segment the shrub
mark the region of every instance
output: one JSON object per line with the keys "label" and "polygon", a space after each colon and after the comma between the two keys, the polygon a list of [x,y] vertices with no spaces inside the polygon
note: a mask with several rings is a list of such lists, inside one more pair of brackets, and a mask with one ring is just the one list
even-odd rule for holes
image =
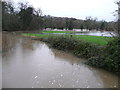
{"label": "shrub", "polygon": [[97,67],[104,68],[110,71],[114,72],[119,75],[120,75],[120,38],[117,38],[109,42],[105,48],[101,49],[101,55],[99,55],[96,57],[92,57],[87,60],[86,64],[87,64]]}
{"label": "shrub", "polygon": [[114,60],[120,60],[120,38],[117,38],[109,42],[106,48],[107,54],[108,55],[110,56],[108,57]]}
{"label": "shrub", "polygon": [[75,40],[75,39],[63,36],[61,37],[57,37],[53,39],[50,40],[52,47],[56,48],[60,50],[66,50],[70,51],[74,50],[75,47],[78,42],[78,40]]}
{"label": "shrub", "polygon": [[106,47],[106,57],[107,57],[105,61],[106,67],[111,71],[115,72],[120,75],[120,70],[119,72],[120,68],[120,38],[115,38],[114,40],[110,41]]}
{"label": "shrub", "polygon": [[99,68],[102,67],[102,69],[105,65],[104,60],[104,58],[97,56],[95,57],[93,57],[89,58],[87,62],[85,63],[92,66],[99,67]]}
{"label": "shrub", "polygon": [[75,48],[74,53],[76,55],[80,57],[90,58],[96,56],[100,55],[101,47],[98,46],[90,43],[81,41],[81,42],[78,43]]}
{"label": "shrub", "polygon": [[101,54],[99,57],[93,57],[89,58],[87,64],[98,67],[104,68],[110,71],[114,72],[119,75],[120,75],[120,70],[119,72],[120,68],[120,38],[117,38],[109,42],[105,48],[103,50],[102,56]]}

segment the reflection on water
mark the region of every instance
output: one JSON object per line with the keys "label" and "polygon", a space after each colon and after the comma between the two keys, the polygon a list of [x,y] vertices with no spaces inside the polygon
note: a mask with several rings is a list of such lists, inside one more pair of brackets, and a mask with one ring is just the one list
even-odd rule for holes
{"label": "reflection on water", "polygon": [[[6,34],[8,33],[2,35],[2,52],[5,52],[13,48],[14,48],[14,47],[16,44],[16,39],[15,41],[16,37],[15,37],[10,34]],[[9,36],[9,37],[8,38],[8,36]]]}
{"label": "reflection on water", "polygon": [[85,65],[81,62],[85,61],[81,59],[74,56],[70,54],[65,53],[65,52],[53,49],[51,49],[44,43],[27,39],[20,38],[16,38],[14,39],[16,43],[12,44],[14,48],[9,50],[3,54],[3,88],[75,88],[104,88],[114,88],[118,87],[118,77],[106,71],[98,69]]}

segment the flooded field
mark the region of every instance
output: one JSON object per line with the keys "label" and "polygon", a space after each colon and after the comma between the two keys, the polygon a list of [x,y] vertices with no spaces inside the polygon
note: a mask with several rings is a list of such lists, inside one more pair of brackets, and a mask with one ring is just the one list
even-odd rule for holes
{"label": "flooded field", "polygon": [[80,33],[75,33],[75,35],[86,35],[97,36],[101,36],[110,37],[115,36],[117,35],[113,32],[107,31],[102,32],[100,31],[88,31],[90,32]]}
{"label": "flooded field", "polygon": [[82,59],[78,58],[73,55],[72,54],[57,50],[51,48],[46,44],[42,42],[28,39],[7,34],[5,34],[3,40],[3,45],[2,64],[2,76],[3,74],[2,81],[2,87],[5,88],[117,88],[118,86],[118,77],[115,75],[111,73],[104,70],[94,68],[84,64],[84,59]]}
{"label": "flooded field", "polygon": [[[114,32],[108,31],[101,31],[103,32],[99,31],[74,31],[71,33],[57,33],[57,30],[56,33],[43,33],[46,34],[65,34],[78,35],[84,35],[97,36],[101,36],[108,37],[112,37],[118,35]],[[58,32],[59,32],[59,31],[58,30]]]}

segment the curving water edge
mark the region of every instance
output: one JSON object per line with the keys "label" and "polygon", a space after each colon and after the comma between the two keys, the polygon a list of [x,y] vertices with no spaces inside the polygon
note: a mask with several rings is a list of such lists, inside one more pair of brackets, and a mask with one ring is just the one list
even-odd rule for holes
{"label": "curving water edge", "polygon": [[[6,35],[4,39],[6,39],[5,42],[5,44],[9,44],[5,47],[2,58],[2,75],[3,75],[2,79],[3,79],[2,83],[2,87],[5,88],[117,88],[118,86],[118,77],[115,75],[111,73],[104,70],[94,68],[84,64],[83,63],[84,60],[76,57],[74,55],[61,51],[49,48],[48,45],[39,41],[36,41],[25,38],[15,36],[7,35]],[[12,49],[5,49],[7,48],[11,47],[10,48]]]}

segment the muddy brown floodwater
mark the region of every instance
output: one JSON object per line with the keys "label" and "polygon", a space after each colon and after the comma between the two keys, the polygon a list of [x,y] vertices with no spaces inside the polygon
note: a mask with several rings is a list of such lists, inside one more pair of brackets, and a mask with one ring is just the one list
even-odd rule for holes
{"label": "muddy brown floodwater", "polygon": [[[2,87],[5,88],[117,88],[118,86],[118,77],[115,75],[111,73],[104,70],[94,68],[87,65],[83,64],[84,60],[76,57],[74,55],[61,51],[53,49],[52,49],[46,44],[42,42],[33,40],[27,39],[20,37],[8,35],[7,34],[5,39],[6,39],[3,44],[7,46],[6,48],[10,45],[11,49],[4,49],[2,57],[2,75],[3,73],[2,79],[3,79],[2,83]],[[8,45],[5,44],[7,43]]]}

